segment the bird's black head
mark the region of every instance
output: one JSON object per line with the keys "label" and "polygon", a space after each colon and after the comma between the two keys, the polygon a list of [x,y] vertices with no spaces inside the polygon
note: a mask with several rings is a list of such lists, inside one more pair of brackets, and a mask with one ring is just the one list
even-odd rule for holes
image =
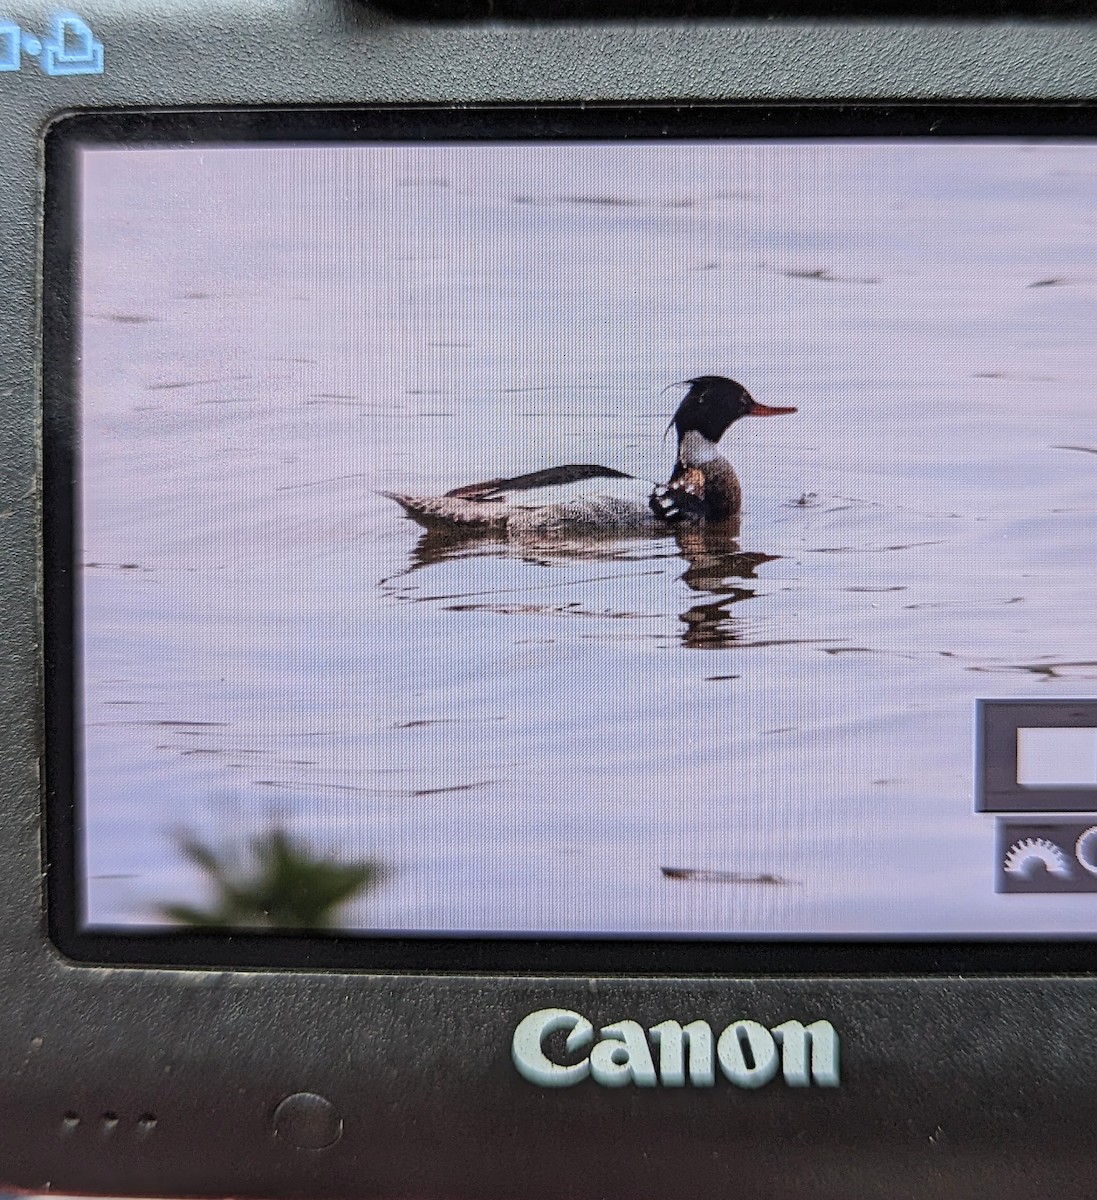
{"label": "bird's black head", "polygon": [[707,375],[684,381],[690,386],[667,428],[675,427],[679,443],[688,431],[696,431],[712,443],[717,443],[732,423],[743,416],[766,416],[796,412],[794,407],[772,407],[758,403],[740,383],[724,377]]}

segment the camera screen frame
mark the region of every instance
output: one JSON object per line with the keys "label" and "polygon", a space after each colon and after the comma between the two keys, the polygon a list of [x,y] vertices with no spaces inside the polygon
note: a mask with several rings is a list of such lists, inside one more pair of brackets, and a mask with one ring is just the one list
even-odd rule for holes
{"label": "camera screen frame", "polygon": [[74,962],[139,966],[367,970],[375,972],[668,975],[788,975],[1012,973],[1066,973],[1093,970],[1097,962],[1097,937],[1073,939],[964,938],[886,939],[859,936],[758,938],[573,936],[555,937],[317,932],[301,935],[246,930],[204,931],[84,928],[78,781],[81,746],[78,645],[79,579],[73,568],[79,530],[78,492],[79,224],[77,161],[81,149],[276,143],[310,144],[550,141],[857,139],[910,138],[1097,139],[1097,106],[1086,104],[729,104],[708,102],[696,104],[377,106],[357,109],[295,108],[78,113],[55,122],[47,135],[43,261],[43,542],[45,653],[45,820],[47,908],[50,938]]}

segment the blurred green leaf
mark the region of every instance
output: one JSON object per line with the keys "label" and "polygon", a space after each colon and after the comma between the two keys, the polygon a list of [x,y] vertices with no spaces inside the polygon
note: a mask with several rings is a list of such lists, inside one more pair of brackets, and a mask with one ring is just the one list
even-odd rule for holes
{"label": "blurred green leaf", "polygon": [[288,930],[328,928],[334,924],[337,912],[348,902],[378,886],[386,874],[380,864],[372,861],[348,862],[317,856],[279,828],[254,839],[245,855],[231,845],[218,850],[186,834],[178,838],[181,854],[202,871],[214,889],[215,899],[207,910],[181,904],[162,905],[160,914],[173,922],[205,929],[263,928]]}

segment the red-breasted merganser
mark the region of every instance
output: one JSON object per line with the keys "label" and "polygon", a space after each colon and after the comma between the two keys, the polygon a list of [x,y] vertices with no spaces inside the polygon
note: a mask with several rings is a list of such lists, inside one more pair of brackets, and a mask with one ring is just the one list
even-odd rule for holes
{"label": "red-breasted merganser", "polygon": [[572,464],[464,485],[439,496],[414,496],[389,492],[382,493],[401,505],[408,516],[430,529],[446,528],[516,537],[572,532],[651,531],[677,523],[716,523],[735,517],[741,509],[742,490],[731,464],[718,452],[717,443],[732,423],[744,416],[768,416],[796,412],[795,407],[773,407],[756,402],[742,385],[725,377],[709,375],[685,381],[690,386],[668,426],[677,432],[677,454],[669,482],[657,486],[612,468],[591,464]]}

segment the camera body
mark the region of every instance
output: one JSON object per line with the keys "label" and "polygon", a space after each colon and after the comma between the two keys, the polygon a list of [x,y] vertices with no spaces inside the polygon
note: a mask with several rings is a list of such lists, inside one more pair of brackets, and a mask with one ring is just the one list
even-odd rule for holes
{"label": "camera body", "polygon": [[43,840],[43,760],[50,752],[43,679],[64,645],[43,638],[43,530],[52,496],[42,491],[43,381],[51,373],[49,321],[59,319],[42,258],[74,253],[72,245],[43,245],[45,140],[55,123],[86,111],[229,115],[245,130],[248,112],[406,108],[443,114],[466,108],[627,112],[628,105],[699,111],[710,105],[826,107],[834,127],[866,105],[927,114],[983,105],[1084,110],[1097,93],[1097,20],[996,15],[711,17],[705,20],[408,20],[350,0],[265,4],[90,2],[71,15],[27,4],[5,12],[9,69],[0,75],[0,255],[6,280],[0,304],[3,518],[0,606],[4,622],[2,882],[0,1061],[6,1063],[0,1101],[0,1181],[11,1188],[129,1195],[354,1196],[707,1196],[718,1190],[809,1198],[984,1195],[1085,1194],[1093,1171],[1089,1122],[1097,1118],[1096,985],[1086,944],[1032,947],[1023,973],[1006,953],[913,947],[907,957],[857,959],[819,943],[782,958],[740,949],[687,971],[639,941],[601,969],[597,940],[558,970],[532,940],[502,952],[479,972],[405,956],[373,969],[330,950],[279,969],[277,937],[258,952],[243,939],[179,966],[151,965],[141,949],[81,962],[56,947],[47,918],[59,892],[42,886],[53,843]]}

